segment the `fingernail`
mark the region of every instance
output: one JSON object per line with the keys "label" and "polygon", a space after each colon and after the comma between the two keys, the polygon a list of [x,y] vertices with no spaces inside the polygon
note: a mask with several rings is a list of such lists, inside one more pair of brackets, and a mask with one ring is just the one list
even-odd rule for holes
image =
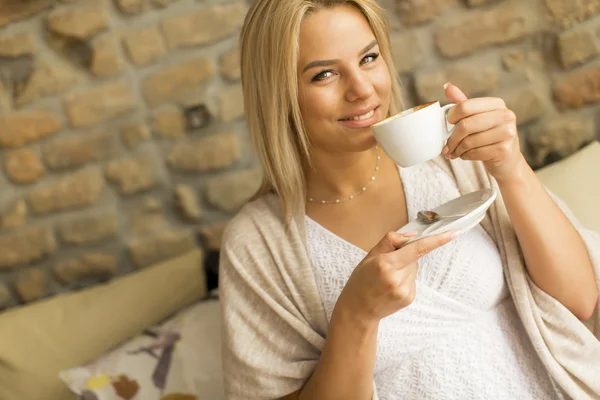
{"label": "fingernail", "polygon": [[403,235],[405,237],[410,237],[414,236],[418,234],[418,232],[414,231],[410,231],[412,232],[404,232]]}
{"label": "fingernail", "polygon": [[447,159],[449,159],[453,156],[450,154],[446,154],[445,157]]}
{"label": "fingernail", "polygon": [[447,145],[445,146],[444,147],[442,151],[442,153],[444,156],[447,152],[448,154],[449,149]]}
{"label": "fingernail", "polygon": [[450,82],[446,82],[443,86],[444,90],[448,88],[451,84]]}

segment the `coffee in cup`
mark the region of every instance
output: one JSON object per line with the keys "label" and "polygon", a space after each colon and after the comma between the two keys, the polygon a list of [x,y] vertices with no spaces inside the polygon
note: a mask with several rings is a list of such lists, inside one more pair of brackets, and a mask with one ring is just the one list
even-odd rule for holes
{"label": "coffee in cup", "polygon": [[440,155],[445,144],[454,129],[454,125],[447,122],[447,112],[455,104],[449,104],[442,107],[437,100],[408,109],[381,121],[371,126],[376,140],[387,155],[400,167],[409,167],[432,159]]}

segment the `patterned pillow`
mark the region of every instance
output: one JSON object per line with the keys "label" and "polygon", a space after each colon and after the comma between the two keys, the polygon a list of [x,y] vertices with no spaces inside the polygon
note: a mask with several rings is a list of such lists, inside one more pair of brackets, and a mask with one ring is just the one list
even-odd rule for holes
{"label": "patterned pillow", "polygon": [[60,378],[82,400],[177,400],[224,399],[222,379],[219,304],[215,299],[194,304],[158,326],[153,327],[89,364],[60,372]]}

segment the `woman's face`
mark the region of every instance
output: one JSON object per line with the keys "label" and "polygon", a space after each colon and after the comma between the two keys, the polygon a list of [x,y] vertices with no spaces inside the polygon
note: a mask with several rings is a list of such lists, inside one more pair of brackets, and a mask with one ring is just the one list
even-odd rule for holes
{"label": "woman's face", "polygon": [[367,150],[373,146],[375,142],[370,126],[386,117],[389,109],[391,89],[391,82],[387,66],[380,53],[375,37],[366,19],[361,12],[351,6],[338,6],[331,9],[323,9],[307,17],[301,25],[299,41],[299,104],[304,122],[313,146],[329,152],[354,152]]}

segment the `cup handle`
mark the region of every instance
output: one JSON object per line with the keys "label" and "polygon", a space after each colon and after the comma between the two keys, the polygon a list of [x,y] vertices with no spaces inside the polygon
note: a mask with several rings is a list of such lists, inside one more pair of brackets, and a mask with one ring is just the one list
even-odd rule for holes
{"label": "cup handle", "polygon": [[450,108],[451,108],[456,105],[453,102],[442,107],[441,108],[445,125],[446,125],[446,130],[444,140],[446,142],[454,130],[455,129],[455,125],[454,124],[450,124],[447,119],[447,115]]}

